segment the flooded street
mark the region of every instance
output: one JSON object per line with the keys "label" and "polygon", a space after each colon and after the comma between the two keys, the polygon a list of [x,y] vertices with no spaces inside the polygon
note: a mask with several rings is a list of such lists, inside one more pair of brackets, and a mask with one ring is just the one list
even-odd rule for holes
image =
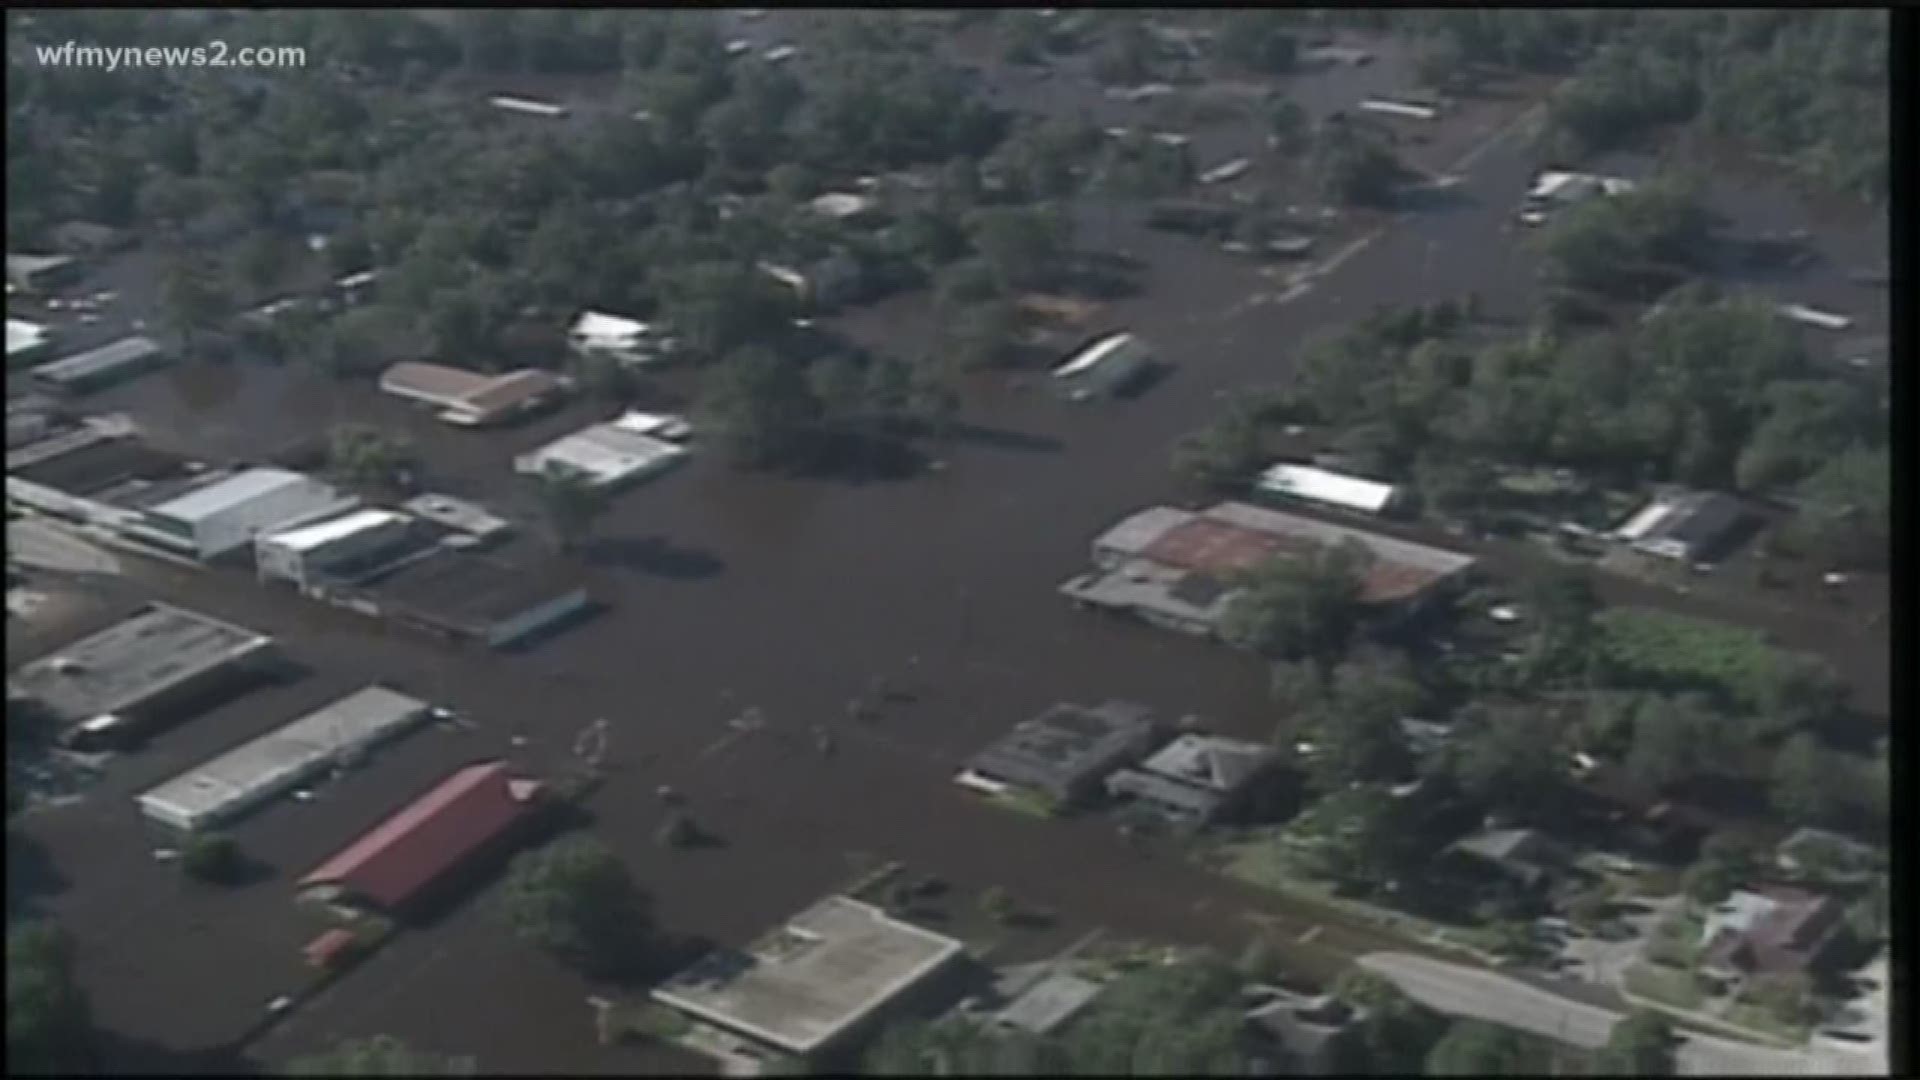
{"label": "flooded street", "polygon": [[[196,949],[231,946],[194,933],[210,916],[150,860],[131,794],[367,681],[384,680],[470,715],[476,730],[422,732],[306,805],[268,808],[233,831],[280,875],[219,911],[249,948],[296,956],[282,895],[296,876],[450,768],[490,755],[508,755],[549,773],[569,768],[575,734],[596,717],[610,721],[609,781],[591,802],[599,835],[629,863],[666,929],[740,942],[848,879],[859,859],[894,859],[976,887],[998,885],[1076,925],[1238,951],[1261,924],[1282,934],[1290,961],[1317,975],[1393,940],[1123,841],[1102,821],[1041,822],[982,805],[949,782],[965,755],[1056,701],[1139,700],[1167,719],[1198,713],[1222,731],[1266,740],[1281,725],[1261,665],[1230,650],[1077,611],[1053,590],[1084,567],[1093,536],[1135,508],[1176,497],[1168,453],[1179,436],[1217,417],[1226,393],[1286,379],[1302,342],[1382,307],[1478,293],[1489,315],[1520,320],[1532,309],[1537,265],[1508,224],[1536,163],[1517,136],[1475,158],[1454,200],[1359,241],[1344,263],[1290,302],[1249,263],[1115,219],[1099,238],[1150,263],[1142,295],[1106,305],[1097,321],[1143,335],[1173,369],[1138,399],[1074,406],[1035,390],[992,386],[973,393],[937,471],[904,481],[807,480],[736,473],[703,449],[686,466],[614,500],[585,556],[608,612],[525,655],[487,656],[434,645],[401,630],[256,586],[246,573],[139,565],[131,571],[159,595],[276,635],[312,677],[236,701],[126,757],[85,804],[34,815],[32,833],[78,889],[51,892],[46,906],[86,928],[79,959],[101,1024],[128,1039],[181,1048],[214,1045],[275,992],[282,972],[266,962],[207,1002],[195,990]],[[409,933],[273,1034],[257,1052],[276,1061],[342,1036],[402,1030],[420,1044],[475,1054],[492,1070],[604,1071],[689,1068],[593,1048],[583,985],[509,938],[487,894],[428,931]],[[405,429],[421,452],[427,486],[524,511],[510,458],[607,412],[585,402],[511,432],[457,431],[374,391],[290,370],[186,364],[91,398],[89,405],[131,413],[156,443],[207,458],[265,459],[348,421]],[[1886,634],[1829,612],[1812,621],[1775,617],[1777,637],[1827,654],[1863,684],[1886,678]],[[913,356],[929,310],[918,296],[845,320],[857,335]],[[657,846],[660,784],[678,788],[719,846],[689,853]],[[1886,327],[1886,305],[1818,278],[1779,294],[1847,309],[1865,326]],[[881,677],[901,695],[869,724],[849,720],[847,705]],[[1711,602],[1610,582],[1609,597],[1727,614]],[[1832,241],[1831,265],[1867,258],[1872,223]],[[837,752],[821,755],[807,734],[822,723],[838,730]],[[743,734],[726,723],[754,707],[767,729]],[[1526,564],[1520,551],[1488,548],[1496,571]],[[1775,229],[1776,203],[1735,211]]]}

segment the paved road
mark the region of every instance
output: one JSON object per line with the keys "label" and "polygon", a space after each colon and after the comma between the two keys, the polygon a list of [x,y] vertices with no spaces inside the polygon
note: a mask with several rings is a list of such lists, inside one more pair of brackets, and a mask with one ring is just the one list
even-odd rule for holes
{"label": "paved road", "polygon": [[120,562],[116,557],[79,537],[64,527],[38,519],[27,518],[7,522],[7,545],[9,557],[27,566],[56,572],[110,574],[120,572]]}
{"label": "paved road", "polygon": [[[1497,973],[1407,954],[1377,953],[1360,958],[1360,966],[1388,978],[1413,999],[1445,1015],[1498,1023],[1572,1045],[1594,1050],[1604,1045],[1622,1012],[1556,995]],[[1676,1060],[1683,1075],[1873,1075],[1887,1071],[1871,1055],[1817,1047],[1805,1050],[1776,1050],[1688,1032],[1683,1032]]]}

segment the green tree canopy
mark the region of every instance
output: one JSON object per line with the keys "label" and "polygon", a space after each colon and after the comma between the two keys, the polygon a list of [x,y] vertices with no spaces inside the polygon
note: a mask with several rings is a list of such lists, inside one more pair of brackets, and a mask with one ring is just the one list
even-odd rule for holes
{"label": "green tree canopy", "polygon": [[1219,631],[1230,644],[1274,658],[1334,658],[1343,654],[1359,621],[1364,578],[1371,557],[1362,549],[1340,546],[1320,550],[1307,557],[1276,559],[1247,575],[1246,585],[1228,605]]}
{"label": "green tree canopy", "polygon": [[1511,1028],[1477,1021],[1455,1021],[1428,1053],[1425,1062],[1425,1075],[1482,1077],[1512,1075],[1540,1075],[1547,1071],[1550,1059],[1536,1041]]}
{"label": "green tree canopy", "polygon": [[605,490],[595,484],[589,476],[557,466],[550,466],[549,471],[535,478],[536,491],[541,509],[557,547],[563,551],[573,550],[591,534],[595,522],[610,508],[610,500]]}
{"label": "green tree canopy", "polygon": [[1676,1036],[1670,1024],[1657,1014],[1637,1009],[1616,1023],[1610,1033],[1607,1045],[1601,1050],[1597,1064],[1603,1072],[1640,1077],[1670,1076],[1675,1074],[1674,1051]]}
{"label": "green tree canopy", "polygon": [[8,1071],[28,1075],[76,1075],[90,1071],[93,1040],[89,1004],[74,978],[71,940],[58,927],[41,921],[10,924],[7,936]]}
{"label": "green tree canopy", "polygon": [[614,974],[631,968],[646,945],[652,925],[650,907],[618,857],[596,838],[574,835],[517,857],[507,878],[505,896],[506,914],[516,935],[590,974]]}
{"label": "green tree canopy", "polygon": [[817,420],[819,404],[799,366],[761,349],[746,349],[733,355],[711,372],[703,384],[698,412],[736,463],[749,468],[765,468],[791,459],[802,450]]}

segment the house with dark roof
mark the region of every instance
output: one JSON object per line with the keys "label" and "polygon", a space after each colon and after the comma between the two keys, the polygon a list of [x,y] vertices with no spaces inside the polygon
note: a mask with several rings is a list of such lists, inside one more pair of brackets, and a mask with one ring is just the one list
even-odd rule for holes
{"label": "house with dark roof", "polygon": [[1684,491],[1664,493],[1636,513],[1614,532],[1614,536],[1638,551],[1658,557],[1688,562],[1707,561],[1724,554],[1737,532],[1750,519],[1747,510],[1736,498],[1717,492]]}
{"label": "house with dark roof", "polygon": [[1802,972],[1818,962],[1835,939],[1844,915],[1844,907],[1833,898],[1794,888],[1772,886],[1754,890],[1738,890],[1713,910],[1703,926],[1701,971],[1715,978],[1736,982],[1752,975]]}
{"label": "house with dark roof", "polygon": [[440,891],[459,871],[477,866],[516,840],[542,804],[543,783],[515,775],[504,760],[475,763],[459,770],[306,874],[299,882],[303,899],[362,905],[389,913],[413,910]]}
{"label": "house with dark roof", "polygon": [[1309,997],[1267,986],[1258,988],[1266,997],[1247,1011],[1244,1018],[1251,1047],[1265,1062],[1262,1075],[1282,1074],[1322,1076],[1338,1072],[1339,1043],[1366,1014],[1328,995]]}
{"label": "house with dark roof", "polygon": [[1079,803],[1098,793],[1101,780],[1114,770],[1138,758],[1151,745],[1156,733],[1149,709],[1119,700],[1092,707],[1059,703],[1038,716],[1020,723],[1008,734],[971,758],[959,779],[969,786],[1025,789],[1063,806]]}
{"label": "house with dark roof", "polygon": [[1270,747],[1257,743],[1197,733],[1185,733],[1133,768],[1123,769],[1108,776],[1105,785],[1108,794],[1177,827],[1200,828],[1231,810],[1274,765],[1278,757]]}
{"label": "house with dark roof", "polygon": [[1448,851],[1496,870],[1530,888],[1550,882],[1567,866],[1564,854],[1550,839],[1536,830],[1524,828],[1486,829],[1449,845]]}

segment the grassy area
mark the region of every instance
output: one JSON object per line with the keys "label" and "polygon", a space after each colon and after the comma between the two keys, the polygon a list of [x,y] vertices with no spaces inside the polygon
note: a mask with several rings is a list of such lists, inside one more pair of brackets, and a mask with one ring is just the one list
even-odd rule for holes
{"label": "grassy area", "polygon": [[1707,999],[1691,971],[1647,962],[1633,964],[1623,972],[1622,983],[1625,990],[1638,996],[1679,1009],[1690,1011],[1698,1010]]}
{"label": "grassy area", "polygon": [[1759,632],[1725,624],[1636,608],[1617,608],[1604,611],[1598,618],[1603,653],[1609,662],[1628,675],[1657,686],[1708,687],[1723,691],[1738,700],[1747,700],[1777,663],[1779,654]]}
{"label": "grassy area", "polygon": [[1331,884],[1310,875],[1301,864],[1297,850],[1279,841],[1281,830],[1259,832],[1217,845],[1205,851],[1205,861],[1218,872],[1292,898],[1324,906],[1367,921],[1389,931],[1442,947],[1452,947],[1476,953],[1490,953],[1495,951],[1482,936],[1490,932],[1483,928],[1446,927],[1420,917],[1362,901],[1337,896]]}
{"label": "grassy area", "polygon": [[1748,1001],[1737,1000],[1729,1005],[1722,1017],[1727,1023],[1778,1039],[1788,1044],[1803,1044],[1811,1035],[1811,1024],[1786,1022],[1764,1006]]}
{"label": "grassy area", "polygon": [[1649,958],[1663,961],[1677,968],[1690,969],[1697,963],[1704,946],[1701,939],[1705,928],[1705,915],[1696,907],[1689,903],[1654,929],[1646,948]]}

